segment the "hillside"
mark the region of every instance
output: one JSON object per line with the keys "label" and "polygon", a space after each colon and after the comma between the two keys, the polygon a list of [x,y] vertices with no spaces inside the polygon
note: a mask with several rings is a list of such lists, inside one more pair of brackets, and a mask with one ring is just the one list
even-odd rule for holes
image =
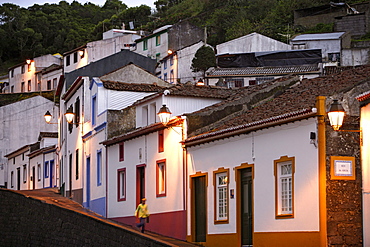
{"label": "hillside", "polygon": [[[33,5],[27,9],[14,4],[7,3],[0,5],[0,75],[6,74],[8,68],[30,57],[34,57],[46,54],[63,53],[91,41],[102,39],[102,33],[113,28],[121,28],[123,22],[127,28],[131,22],[136,29],[150,31],[167,24],[173,24],[181,20],[187,19],[192,23],[207,30],[208,37],[207,42],[213,46],[218,44],[253,32],[257,32],[282,41],[286,41],[285,36],[307,31],[303,27],[293,27],[293,10],[330,3],[325,0],[225,0],[159,0],[155,1],[156,9],[152,14],[150,7],[145,5],[129,8],[120,0],[106,0],[105,4],[101,7],[91,3],[81,4],[75,1],[70,4],[64,0],[56,4]],[[331,31],[332,26],[328,25],[319,27],[318,32]],[[346,3],[363,2],[354,0]]]}

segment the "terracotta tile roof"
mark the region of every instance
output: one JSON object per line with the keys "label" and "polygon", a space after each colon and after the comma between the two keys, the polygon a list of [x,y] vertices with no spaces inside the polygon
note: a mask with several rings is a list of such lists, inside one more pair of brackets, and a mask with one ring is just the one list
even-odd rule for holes
{"label": "terracotta tile roof", "polygon": [[43,138],[58,138],[58,132],[40,132],[39,139],[38,137],[39,141]]}
{"label": "terracotta tile roof", "polygon": [[[249,124],[283,115],[314,108],[315,106],[317,96],[330,96],[346,92],[361,84],[370,84],[370,65],[365,65],[333,75],[314,78],[315,79],[304,79],[301,83],[298,79],[295,84],[291,85],[275,96],[250,109],[244,109],[236,113],[233,118],[227,120],[221,123],[216,127],[209,131],[205,131],[198,135],[209,136],[209,132],[220,131],[224,131],[230,128],[235,128],[238,126],[246,126]],[[219,103],[218,107],[224,107],[225,104],[231,104],[232,101]],[[206,112],[210,108],[206,108],[201,110]],[[233,99],[233,101],[237,99],[236,94]],[[275,81],[268,84],[277,83]],[[241,98],[246,95],[241,94]],[[214,105],[213,110],[218,105]],[[189,121],[189,125],[191,125],[191,121]]]}
{"label": "terracotta tile roof", "polygon": [[230,89],[225,87],[209,86],[199,86],[191,84],[179,84],[175,85],[169,89],[170,93],[170,95],[183,96],[200,97],[225,99],[238,92],[238,90],[236,89]]}
{"label": "terracotta tile roof", "polygon": [[319,66],[284,66],[280,67],[256,67],[234,68],[215,68],[207,72],[207,77],[231,76],[244,76],[249,75],[247,76],[264,75],[283,75],[301,73],[319,73],[320,71]]}
{"label": "terracotta tile roof", "polygon": [[361,102],[366,100],[370,98],[370,91],[366,91],[368,92],[365,92],[356,97],[357,100]]}

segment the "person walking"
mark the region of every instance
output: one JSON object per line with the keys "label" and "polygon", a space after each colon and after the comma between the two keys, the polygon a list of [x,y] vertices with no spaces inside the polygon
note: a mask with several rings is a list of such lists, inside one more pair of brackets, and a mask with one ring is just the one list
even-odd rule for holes
{"label": "person walking", "polygon": [[142,198],[141,202],[138,206],[135,212],[135,216],[136,216],[139,222],[135,225],[139,228],[141,227],[141,232],[144,233],[145,229],[145,225],[148,218],[150,214],[149,213],[148,206],[146,203],[146,198]]}

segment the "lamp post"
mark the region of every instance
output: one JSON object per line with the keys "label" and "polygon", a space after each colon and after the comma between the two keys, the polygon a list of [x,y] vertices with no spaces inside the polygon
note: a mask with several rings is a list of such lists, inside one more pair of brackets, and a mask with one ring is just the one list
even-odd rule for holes
{"label": "lamp post", "polygon": [[164,106],[162,106],[157,114],[159,118],[163,125],[167,125],[167,123],[168,123],[170,119],[171,113],[168,107],[167,108],[165,104],[162,105]]}

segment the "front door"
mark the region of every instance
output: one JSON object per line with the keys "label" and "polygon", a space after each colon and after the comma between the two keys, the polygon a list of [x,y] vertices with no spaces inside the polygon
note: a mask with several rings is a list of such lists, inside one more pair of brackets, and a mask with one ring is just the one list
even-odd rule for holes
{"label": "front door", "polygon": [[141,201],[142,198],[145,198],[145,165],[139,165],[141,166],[137,166],[137,179],[136,183],[137,187],[136,196],[136,205],[138,205]]}
{"label": "front door", "polygon": [[194,214],[194,241],[197,242],[206,242],[206,230],[207,232],[206,225],[207,220],[206,201],[207,201],[206,194],[206,176],[201,176],[197,177],[193,177],[193,196],[194,200],[193,204]]}
{"label": "front door", "polygon": [[90,178],[91,180],[90,175],[91,177],[90,168],[91,170],[90,165],[90,158],[89,156],[86,160],[86,207],[89,208],[90,206],[91,195],[90,186]]}
{"label": "front door", "polygon": [[242,246],[253,246],[253,241],[252,237],[253,235],[253,216],[252,201],[253,191],[252,168],[241,169],[240,175],[241,177],[241,208],[241,234]]}
{"label": "front door", "polygon": [[52,188],[54,184],[54,178],[55,180],[54,175],[54,160],[51,160],[50,163],[50,175],[49,173],[50,181],[50,188]]}

